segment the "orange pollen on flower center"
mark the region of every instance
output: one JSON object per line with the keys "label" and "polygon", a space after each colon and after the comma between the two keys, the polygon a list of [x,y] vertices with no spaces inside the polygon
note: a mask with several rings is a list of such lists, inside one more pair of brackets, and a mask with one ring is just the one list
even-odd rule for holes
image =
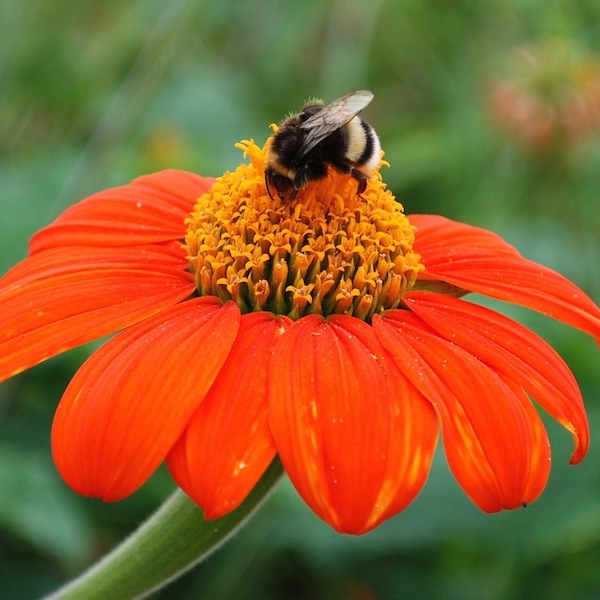
{"label": "orange pollen on flower center", "polygon": [[309,183],[289,204],[267,194],[264,181],[265,151],[249,140],[238,145],[250,159],[250,164],[244,164],[218,178],[211,189],[200,198],[187,222],[185,242],[191,272],[195,274],[198,293],[235,301],[243,312],[267,310],[296,319],[311,313],[326,314],[345,313],[367,321],[378,311],[396,307],[401,303],[403,294],[413,286],[421,269],[420,256],[413,251],[414,229],[403,212],[403,207],[386,188],[378,171],[368,180],[366,191],[357,194],[357,181],[351,176],[331,169],[325,179]]}

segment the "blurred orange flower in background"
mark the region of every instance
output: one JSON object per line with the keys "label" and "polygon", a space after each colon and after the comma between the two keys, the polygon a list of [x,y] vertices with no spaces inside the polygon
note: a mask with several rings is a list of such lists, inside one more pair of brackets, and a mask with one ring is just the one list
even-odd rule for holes
{"label": "blurred orange flower in background", "polygon": [[493,120],[527,148],[536,151],[545,151],[561,148],[569,148],[589,139],[600,130],[600,58],[590,55],[584,55],[564,40],[555,40],[548,42],[519,47],[510,58],[509,64],[495,80],[490,89],[489,110]]}

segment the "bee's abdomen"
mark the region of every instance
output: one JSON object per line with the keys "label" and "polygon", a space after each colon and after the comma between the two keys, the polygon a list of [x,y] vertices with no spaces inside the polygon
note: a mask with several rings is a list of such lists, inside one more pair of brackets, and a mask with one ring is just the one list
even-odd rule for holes
{"label": "bee's abdomen", "polygon": [[377,135],[374,129],[368,123],[357,117],[356,117],[346,125],[347,147],[345,154],[346,160],[358,167],[363,167],[367,170],[372,170],[376,168],[380,160],[381,146]]}

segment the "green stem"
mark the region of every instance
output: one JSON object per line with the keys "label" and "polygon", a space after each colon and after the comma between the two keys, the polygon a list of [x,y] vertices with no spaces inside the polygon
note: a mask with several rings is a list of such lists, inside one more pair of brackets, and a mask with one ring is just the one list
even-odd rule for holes
{"label": "green stem", "polygon": [[179,489],[143,524],[127,539],[99,562],[65,587],[44,599],[49,600],[127,600],[143,597],[164,585],[208,556],[244,525],[247,520],[259,507],[280,478],[282,470],[279,460],[275,459],[248,497],[235,511],[217,520],[207,521],[203,518],[202,511]]}

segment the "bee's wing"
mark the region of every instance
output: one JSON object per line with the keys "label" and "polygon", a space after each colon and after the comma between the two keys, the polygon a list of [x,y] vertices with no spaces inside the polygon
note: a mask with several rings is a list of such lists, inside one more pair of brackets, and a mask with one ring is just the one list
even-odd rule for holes
{"label": "bee's wing", "polygon": [[328,105],[302,123],[301,128],[307,132],[303,143],[300,147],[298,153],[300,157],[304,156],[314,148],[315,146],[334,132],[343,127],[364,109],[372,100],[374,96],[370,91],[364,90],[359,90],[348,94],[342,97]]}

